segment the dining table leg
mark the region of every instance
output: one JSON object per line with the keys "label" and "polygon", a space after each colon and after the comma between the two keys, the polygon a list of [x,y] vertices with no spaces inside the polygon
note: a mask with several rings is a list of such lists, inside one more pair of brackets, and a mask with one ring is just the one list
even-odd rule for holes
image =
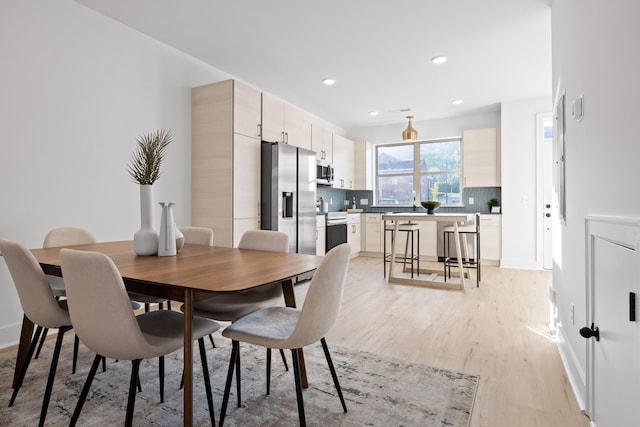
{"label": "dining table leg", "polygon": [[[285,301],[285,305],[288,307],[296,308],[296,303],[294,290],[293,279],[289,279],[282,282],[283,293]],[[305,365],[303,349],[301,348],[297,350],[299,362],[301,384],[303,388],[308,388],[308,379],[306,371],[306,365]]]}
{"label": "dining table leg", "polygon": [[184,351],[183,364],[184,385],[183,394],[184,400],[183,407],[184,405],[183,425],[187,427],[191,427],[193,422],[193,340],[192,335],[193,311],[194,291],[189,289],[185,289],[184,294],[184,304],[183,308],[184,318]]}
{"label": "dining table leg", "polygon": [[34,323],[23,314],[23,319],[17,354],[12,388],[16,387],[18,378],[26,360],[27,355],[29,346],[31,342],[32,337],[34,328]]}

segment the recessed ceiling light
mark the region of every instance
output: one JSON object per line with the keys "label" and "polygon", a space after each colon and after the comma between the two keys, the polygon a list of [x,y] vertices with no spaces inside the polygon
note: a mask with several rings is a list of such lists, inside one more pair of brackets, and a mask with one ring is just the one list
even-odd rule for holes
{"label": "recessed ceiling light", "polygon": [[335,79],[331,78],[326,78],[321,81],[326,85],[329,86],[333,85],[336,81]]}
{"label": "recessed ceiling light", "polygon": [[380,113],[377,111],[370,111],[369,114],[371,116],[376,116]]}
{"label": "recessed ceiling light", "polygon": [[463,103],[463,100],[461,99],[455,99],[457,100],[453,100],[452,102],[454,105],[458,105]]}
{"label": "recessed ceiling light", "polygon": [[447,58],[443,56],[436,56],[432,58],[431,57],[431,62],[438,65],[441,64],[442,64],[447,61]]}

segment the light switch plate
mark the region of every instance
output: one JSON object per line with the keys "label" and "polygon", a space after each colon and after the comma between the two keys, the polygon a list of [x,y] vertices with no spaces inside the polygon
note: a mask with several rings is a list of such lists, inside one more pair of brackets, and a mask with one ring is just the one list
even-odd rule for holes
{"label": "light switch plate", "polygon": [[572,118],[577,121],[581,121],[583,117],[584,114],[583,109],[583,95],[581,95],[575,99],[572,103]]}

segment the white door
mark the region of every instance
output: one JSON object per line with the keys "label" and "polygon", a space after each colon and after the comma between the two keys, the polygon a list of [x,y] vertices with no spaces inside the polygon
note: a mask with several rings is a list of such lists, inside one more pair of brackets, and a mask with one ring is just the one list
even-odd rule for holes
{"label": "white door", "polygon": [[[549,270],[553,268],[552,247],[552,225],[554,218],[552,203],[553,141],[553,121],[551,113],[537,114],[537,133],[538,155],[538,172],[539,176],[538,183],[538,192],[541,196],[538,199],[538,210],[539,220],[537,221],[539,232],[538,240],[539,246],[538,256],[541,261],[541,268]],[[540,268],[540,260],[538,263]]]}
{"label": "white door", "polygon": [[[589,404],[588,412],[594,427],[612,427],[638,425],[638,406],[640,399],[640,323],[637,319],[640,314],[640,308],[633,319],[632,307],[640,300],[640,269],[637,242],[628,242],[638,235],[637,231],[620,229],[619,235],[596,232],[590,239],[589,250],[591,283],[592,289],[590,294],[591,308],[591,315],[587,322],[593,323],[593,329],[598,328],[599,341],[594,337],[588,339],[588,371],[587,381]],[[591,324],[583,326],[591,329]]]}

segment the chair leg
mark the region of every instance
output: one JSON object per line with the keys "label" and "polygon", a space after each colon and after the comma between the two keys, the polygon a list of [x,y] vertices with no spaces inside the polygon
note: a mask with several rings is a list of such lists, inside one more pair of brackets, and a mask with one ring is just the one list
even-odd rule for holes
{"label": "chair leg", "polygon": [[292,354],[293,364],[296,389],[297,402],[299,417],[299,425],[302,427],[306,427],[306,422],[302,392],[301,380],[300,375],[300,369],[298,356],[297,349],[291,349]]}
{"label": "chair leg", "polygon": [[29,365],[34,353],[36,347],[44,327],[38,326],[33,337],[27,353],[26,358],[21,371],[16,381],[16,384],[10,400],[9,407],[13,406],[18,393],[20,389],[27,371]]}
{"label": "chair leg", "polygon": [[94,377],[99,366],[100,362],[103,357],[99,355],[96,355],[93,362],[86,380],[81,393],[70,422],[70,427],[74,427],[76,424],[92,383]]}
{"label": "chair leg", "polygon": [[71,329],[69,325],[68,327],[62,327],[58,329],[58,334],[52,359],[43,401],[40,418],[39,426],[43,426],[45,421],[53,385],[63,339],[65,333]]}
{"label": "chair leg", "polygon": [[271,357],[272,355],[271,348],[267,348],[266,370],[266,395],[270,395],[270,390],[271,370]]}
{"label": "chair leg", "polygon": [[241,405],[241,365],[239,351],[236,357],[236,378],[237,400],[237,407],[239,408],[243,407]]}
{"label": "chair leg", "polygon": [[209,372],[204,343],[204,339],[200,338],[198,341],[200,352],[201,361],[206,392],[207,398],[208,407],[212,426],[216,427],[215,426],[215,417],[210,379]]}
{"label": "chair leg", "polygon": [[125,426],[129,427],[132,426],[133,416],[135,404],[136,391],[136,387],[138,380],[139,373],[139,369],[141,361],[140,359],[135,359],[137,360],[132,360],[132,370],[130,379],[129,394],[128,398],[126,415],[125,420]]}
{"label": "chair leg", "polygon": [[169,310],[170,312],[171,308],[171,301],[169,300],[167,300],[167,310]]}
{"label": "chair leg", "polygon": [[321,342],[324,352],[333,380],[335,386],[341,402],[343,409],[346,414],[347,408],[342,392],[336,372],[333,364],[325,338],[321,338]]}
{"label": "chair leg", "polygon": [[288,371],[289,369],[288,364],[286,359],[285,354],[283,349],[280,349],[280,354],[283,361],[284,367],[285,365],[285,370]]}
{"label": "chair leg", "polygon": [[227,377],[225,387],[222,404],[219,423],[219,427],[222,427],[226,413],[226,410],[228,403],[231,385],[233,377],[234,368],[236,364],[236,358],[239,357],[239,342],[234,340],[232,342],[232,351],[230,359]]}
{"label": "chair leg", "polygon": [[42,348],[44,344],[46,337],[48,333],[48,328],[44,328],[42,334],[41,333],[39,344],[35,354],[34,359],[38,359],[39,356]]}
{"label": "chair leg", "polygon": [[74,340],[73,354],[72,367],[72,374],[76,374],[77,362],[79,347],[79,339],[77,335],[75,335]]}
{"label": "chair leg", "polygon": [[[160,398],[160,402],[163,403],[164,401],[164,385],[165,383],[164,378],[164,374],[165,360],[164,356],[160,356],[159,359],[159,376]],[[140,387],[140,383],[138,379],[138,384]]]}
{"label": "chair leg", "polygon": [[209,338],[212,346],[212,348],[216,348],[216,346],[213,339],[212,334],[209,334]]}

